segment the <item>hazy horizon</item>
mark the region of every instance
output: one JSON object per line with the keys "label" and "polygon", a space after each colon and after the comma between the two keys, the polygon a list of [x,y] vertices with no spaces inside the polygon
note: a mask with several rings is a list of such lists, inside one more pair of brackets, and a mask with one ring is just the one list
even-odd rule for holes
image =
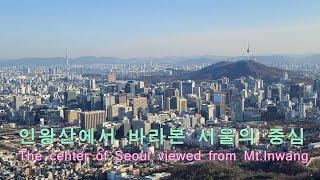
{"label": "hazy horizon", "polygon": [[[196,58],[200,57],[217,58],[221,57],[222,58],[232,58],[243,57],[247,57],[247,54],[243,53],[243,55],[216,55],[212,54],[194,55],[186,55],[160,56],[132,56],[128,57],[112,56],[99,56],[91,55],[73,56],[68,53],[68,58],[70,59],[74,59],[87,57],[104,58],[109,58],[128,59],[137,59],[152,58],[156,59],[175,58]],[[300,57],[318,55],[320,55],[320,53],[314,53],[310,52],[312,53],[307,53],[287,54],[251,54],[250,56],[251,58],[269,56],[278,56],[291,57],[289,56],[296,57],[294,56]],[[64,54],[60,56],[31,56],[12,58],[0,58],[0,61],[7,60],[32,59],[32,58],[37,59],[41,59],[60,58],[65,58],[65,54]]]}

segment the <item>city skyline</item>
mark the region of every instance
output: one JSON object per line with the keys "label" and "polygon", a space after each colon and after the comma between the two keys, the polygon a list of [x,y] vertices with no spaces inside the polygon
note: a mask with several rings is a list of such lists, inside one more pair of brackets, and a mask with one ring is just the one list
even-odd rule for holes
{"label": "city skyline", "polygon": [[105,1],[63,0],[47,1],[34,0],[24,1],[0,1],[0,179],[143,179],[147,180],[172,179],[320,179],[320,12],[320,1],[277,0],[264,1],[170,0],[156,1]]}
{"label": "city skyline", "polygon": [[137,57],[193,56],[207,55],[236,56],[246,55],[245,51],[248,41],[252,53],[256,55],[320,53],[318,49],[320,38],[318,34],[320,27],[318,23],[320,19],[319,9],[320,3],[316,1],[303,2],[299,1],[269,1],[265,3],[248,1],[240,2],[228,2],[209,1],[193,2],[189,1],[137,2],[125,2],[107,1],[103,2],[65,1],[44,2],[38,1],[19,2],[15,1],[1,2],[0,16],[2,20],[0,51],[0,59],[11,59],[29,57],[55,57],[70,51],[71,57],[90,56]]}

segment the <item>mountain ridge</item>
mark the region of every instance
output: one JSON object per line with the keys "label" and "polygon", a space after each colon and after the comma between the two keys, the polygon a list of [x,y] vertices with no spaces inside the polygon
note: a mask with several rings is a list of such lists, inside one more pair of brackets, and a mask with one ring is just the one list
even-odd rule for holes
{"label": "mountain ridge", "polygon": [[229,61],[224,61],[213,64],[197,71],[191,73],[190,76],[194,78],[195,79],[218,79],[224,77],[228,77],[232,79],[235,79],[243,76],[246,77],[251,76],[255,78],[266,79],[279,79],[283,76],[286,71],[275,67],[271,67],[258,62],[253,60],[240,60],[235,62]]}
{"label": "mountain ridge", "polygon": [[227,77],[231,79],[236,79],[242,77],[248,77],[250,76],[256,79],[262,79],[265,81],[270,83],[275,82],[279,82],[284,76],[285,72],[287,72],[290,79],[298,79],[303,77],[299,75],[299,72],[293,71],[289,71],[274,67],[271,67],[253,60],[240,60],[235,62],[231,61],[221,61],[203,68],[197,71],[174,71],[172,76],[167,75],[157,76],[147,76],[136,79],[145,81],[149,83],[166,82],[170,82],[176,80],[194,80],[196,81],[215,80],[219,79],[223,77]]}
{"label": "mountain ridge", "polygon": [[[135,63],[139,64],[147,63],[152,61],[160,64],[165,63],[181,65],[202,64],[210,64],[217,63],[223,61],[230,61],[234,62],[248,57],[242,56],[214,56],[206,55],[204,56],[179,56],[157,57],[143,57],[127,58],[123,58],[108,56],[82,56],[74,58],[69,58],[69,64],[90,64],[94,63],[109,64],[115,64],[119,63],[126,64]],[[261,63],[270,65],[274,63],[276,64],[280,62],[305,62],[317,64],[320,60],[320,54],[311,54],[307,55],[277,55],[255,56],[256,61]],[[0,64],[3,65],[61,65],[65,64],[65,57],[26,57],[28,58],[10,59],[0,59]]]}

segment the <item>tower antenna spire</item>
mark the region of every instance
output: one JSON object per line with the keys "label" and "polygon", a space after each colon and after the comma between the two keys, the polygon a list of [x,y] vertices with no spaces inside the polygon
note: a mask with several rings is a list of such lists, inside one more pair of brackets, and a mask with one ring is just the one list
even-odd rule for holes
{"label": "tower antenna spire", "polygon": [[249,43],[248,41],[247,47],[246,54],[247,52],[248,60],[250,60],[250,48]]}
{"label": "tower antenna spire", "polygon": [[65,57],[67,68],[69,65],[68,52],[67,51]]}

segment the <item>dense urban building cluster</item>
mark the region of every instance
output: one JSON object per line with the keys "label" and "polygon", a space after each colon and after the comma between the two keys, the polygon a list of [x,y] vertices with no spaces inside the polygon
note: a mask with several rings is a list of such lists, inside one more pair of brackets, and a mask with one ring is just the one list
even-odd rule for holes
{"label": "dense urban building cluster", "polygon": [[[17,179],[21,178],[36,179],[69,179],[92,178],[127,179],[137,178],[152,179],[159,179],[169,177],[170,172],[157,172],[157,170],[179,162],[165,162],[154,159],[149,162],[114,160],[115,151],[120,150],[124,152],[148,152],[153,155],[160,151],[196,151],[201,150],[205,152],[211,150],[223,151],[253,149],[262,151],[267,149],[275,151],[304,151],[308,152],[320,147],[320,139],[312,124],[320,120],[319,106],[320,80],[315,78],[312,83],[298,83],[291,80],[286,72],[277,81],[269,82],[249,76],[232,79],[228,77],[199,81],[185,79],[152,83],[139,80],[141,76],[163,75],[172,76],[179,67],[157,65],[152,63],[141,65],[114,65],[108,69],[100,69],[95,65],[88,67],[67,64],[63,67],[23,66],[10,66],[1,68],[0,91],[0,179]],[[21,161],[19,152],[22,148],[45,155],[67,151],[81,151],[91,154],[103,151],[109,152],[107,158],[102,161],[98,161],[94,158],[84,161],[50,161],[46,159],[39,161],[33,159],[26,161]],[[287,134],[292,129],[304,128],[303,134],[304,144],[300,145],[291,144],[286,141],[279,145],[272,145],[268,139],[269,129],[282,127]],[[77,136],[72,143],[62,143],[60,135],[65,128],[73,129],[76,134],[94,129],[91,143],[81,141]],[[154,129],[163,131],[164,137],[162,143],[145,138],[142,142],[130,142],[129,137],[132,132],[140,131],[142,129],[147,136]],[[203,130],[209,133],[211,129],[218,134],[224,128],[231,128],[233,144],[222,144],[219,136],[212,136],[214,141],[199,141],[202,136]],[[53,138],[53,143],[45,144],[38,138],[43,128],[52,128],[57,136]],[[35,132],[34,144],[21,144],[21,129],[31,130],[32,127]],[[239,131],[244,128],[253,128],[253,144],[239,141]],[[174,145],[169,137],[172,129],[182,130],[183,143]],[[103,129],[109,133],[110,129],[114,129],[115,141],[98,141]],[[187,67],[180,67],[180,71],[193,69],[191,65]],[[204,65],[193,65],[195,70]]]}

